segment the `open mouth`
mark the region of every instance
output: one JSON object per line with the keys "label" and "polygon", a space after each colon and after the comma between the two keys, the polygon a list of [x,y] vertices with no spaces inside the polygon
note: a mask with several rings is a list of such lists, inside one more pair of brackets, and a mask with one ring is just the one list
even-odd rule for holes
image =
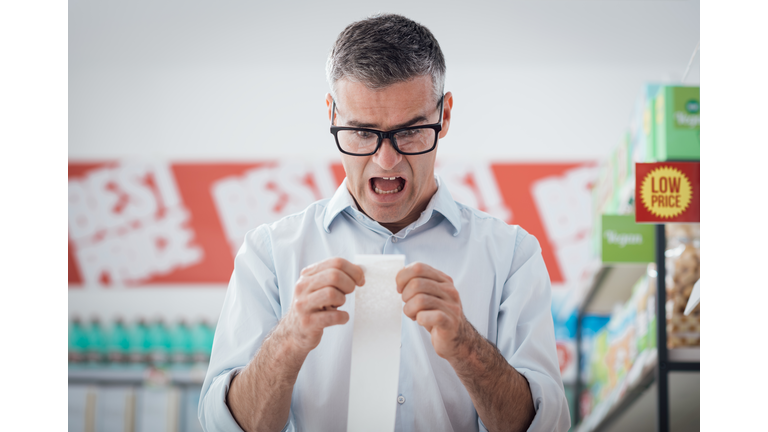
{"label": "open mouth", "polygon": [[374,177],[370,179],[371,187],[375,193],[381,195],[394,194],[403,190],[405,183],[405,179],[397,176],[391,177]]}

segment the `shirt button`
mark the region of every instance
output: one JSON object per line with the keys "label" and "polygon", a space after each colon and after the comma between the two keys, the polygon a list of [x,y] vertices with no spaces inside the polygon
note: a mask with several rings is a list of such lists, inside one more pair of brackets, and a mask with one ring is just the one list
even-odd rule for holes
{"label": "shirt button", "polygon": [[403,395],[399,395],[397,399],[397,401],[399,404],[403,404],[405,401],[405,397]]}
{"label": "shirt button", "polygon": [[398,239],[397,237],[392,237],[392,241],[393,243],[397,243]]}

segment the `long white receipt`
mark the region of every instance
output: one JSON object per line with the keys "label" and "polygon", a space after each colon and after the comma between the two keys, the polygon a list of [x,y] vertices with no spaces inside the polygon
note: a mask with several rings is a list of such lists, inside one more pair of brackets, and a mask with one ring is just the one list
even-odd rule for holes
{"label": "long white receipt", "polygon": [[396,289],[396,273],[404,267],[405,255],[356,255],[354,262],[363,267],[365,278],[365,285],[355,289],[355,303],[352,346],[347,431],[374,431],[393,432],[395,425],[400,357],[402,300]]}

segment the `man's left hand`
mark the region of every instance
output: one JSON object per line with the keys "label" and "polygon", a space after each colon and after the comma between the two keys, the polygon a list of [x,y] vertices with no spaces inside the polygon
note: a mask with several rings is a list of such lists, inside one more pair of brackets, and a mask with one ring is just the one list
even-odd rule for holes
{"label": "man's left hand", "polygon": [[398,272],[396,277],[397,289],[405,303],[404,314],[424,327],[431,335],[431,341],[437,354],[443,358],[450,360],[460,355],[463,349],[469,344],[472,334],[471,327],[464,316],[459,294],[454,285],[452,278],[428,265],[417,262],[407,266]]}

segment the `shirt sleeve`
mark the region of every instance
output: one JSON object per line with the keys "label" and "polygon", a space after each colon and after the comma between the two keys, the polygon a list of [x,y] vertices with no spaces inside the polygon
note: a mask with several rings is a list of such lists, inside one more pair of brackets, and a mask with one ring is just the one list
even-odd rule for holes
{"label": "shirt sleeve", "polygon": [[520,229],[517,238],[510,274],[503,288],[498,319],[497,348],[513,367],[526,378],[529,384],[536,413],[529,431],[567,431],[570,427],[570,415],[560,373],[551,308],[551,288],[549,276],[541,252],[540,245],[535,237]]}
{"label": "shirt sleeve", "polygon": [[226,403],[226,397],[230,383],[235,373],[246,366],[259,349],[266,336],[276,325],[280,316],[280,302],[271,244],[268,227],[264,225],[249,232],[236,256],[234,267],[215,332],[210,363],[203,384],[198,411],[198,417],[202,426],[205,431],[242,431],[233,417]]}

